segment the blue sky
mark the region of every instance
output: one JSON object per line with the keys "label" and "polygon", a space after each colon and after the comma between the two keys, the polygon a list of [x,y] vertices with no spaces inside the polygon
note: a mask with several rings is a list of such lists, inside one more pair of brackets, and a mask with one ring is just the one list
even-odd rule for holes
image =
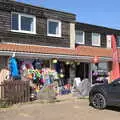
{"label": "blue sky", "polygon": [[16,1],[23,2],[35,5],[44,7],[53,9],[60,10],[73,13],[76,14],[77,18],[77,21],[92,24],[99,25],[112,28],[120,29],[120,0],[18,0]]}

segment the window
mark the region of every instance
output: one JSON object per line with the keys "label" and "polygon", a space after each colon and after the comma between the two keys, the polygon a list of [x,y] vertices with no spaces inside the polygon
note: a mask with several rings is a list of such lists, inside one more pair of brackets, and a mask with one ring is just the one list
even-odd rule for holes
{"label": "window", "polygon": [[120,36],[117,36],[117,46],[120,47]]}
{"label": "window", "polygon": [[98,33],[92,33],[92,45],[95,46],[100,46],[100,34]]}
{"label": "window", "polygon": [[11,25],[12,23],[11,27],[12,31],[17,32],[31,33],[34,34],[36,33],[36,17],[31,15],[22,14],[18,13],[12,13],[11,20]]}
{"label": "window", "polygon": [[19,29],[18,22],[18,14],[12,14],[12,30],[18,30]]}
{"label": "window", "polygon": [[57,37],[61,37],[61,21],[49,19],[47,22],[47,35],[50,36]]}
{"label": "window", "polygon": [[99,69],[103,70],[108,71],[108,63],[106,62],[102,62],[98,64],[98,69]]}
{"label": "window", "polygon": [[111,48],[111,37],[113,36],[109,35],[106,35],[107,44],[107,48]]}
{"label": "window", "polygon": [[77,45],[78,44],[84,44],[85,40],[84,41],[84,36],[85,36],[83,31],[76,30],[76,32],[74,33],[76,33],[75,37]]}

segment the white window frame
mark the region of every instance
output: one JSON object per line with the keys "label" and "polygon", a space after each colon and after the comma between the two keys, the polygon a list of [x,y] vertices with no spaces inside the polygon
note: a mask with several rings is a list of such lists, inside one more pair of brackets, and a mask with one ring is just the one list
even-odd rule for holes
{"label": "white window frame", "polygon": [[80,30],[75,30],[78,31],[83,32],[83,42],[76,42],[76,44],[85,44],[85,32]]}
{"label": "white window frame", "polygon": [[[12,12],[11,15],[11,31],[14,32],[28,33],[31,34],[36,34],[36,16],[30,15],[25,14],[21,13]],[[31,31],[21,30],[21,16],[28,17],[29,18],[33,18],[33,31]],[[18,14],[18,30],[13,30],[12,27],[12,14]]]}
{"label": "white window frame", "polygon": [[[62,32],[61,27],[61,21],[52,19],[48,19],[47,22],[47,36],[60,37],[61,37],[61,30]],[[59,33],[57,34],[50,34],[49,31],[49,22],[57,22],[58,24],[59,29]]]}
{"label": "white window frame", "polygon": [[[93,32],[92,35],[92,45],[95,46],[100,46],[101,42],[100,39],[101,41],[101,37],[100,33],[97,33]],[[93,41],[93,34],[99,34],[98,43],[99,44],[94,44]]]}
{"label": "white window frame", "polygon": [[106,35],[107,48],[111,48],[112,39],[112,35]]}

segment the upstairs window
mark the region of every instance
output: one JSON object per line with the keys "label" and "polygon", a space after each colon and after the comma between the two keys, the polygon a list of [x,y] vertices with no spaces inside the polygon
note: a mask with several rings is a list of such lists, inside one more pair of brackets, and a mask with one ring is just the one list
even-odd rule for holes
{"label": "upstairs window", "polygon": [[12,14],[12,30],[19,30],[18,19],[18,14]]}
{"label": "upstairs window", "polygon": [[95,46],[100,46],[100,34],[98,33],[92,33],[92,45]]}
{"label": "upstairs window", "polygon": [[84,35],[85,37],[85,33],[82,31],[76,30],[75,35],[76,33],[75,37],[76,43],[79,44],[84,44],[85,41],[84,37],[85,39]]}
{"label": "upstairs window", "polygon": [[47,24],[47,35],[50,36],[57,37],[61,37],[61,21],[56,20],[48,19]]}
{"label": "upstairs window", "polygon": [[111,37],[113,36],[109,35],[106,35],[107,48],[111,48]]}
{"label": "upstairs window", "polygon": [[31,15],[22,14],[18,13],[12,13],[11,18],[11,25],[12,23],[11,27],[12,31],[17,32],[29,33],[34,34],[36,33],[36,17]]}
{"label": "upstairs window", "polygon": [[117,47],[120,47],[120,36],[117,36]]}

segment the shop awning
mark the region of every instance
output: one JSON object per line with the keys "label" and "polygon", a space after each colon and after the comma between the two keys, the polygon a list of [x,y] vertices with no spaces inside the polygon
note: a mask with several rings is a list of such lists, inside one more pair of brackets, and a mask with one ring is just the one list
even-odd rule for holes
{"label": "shop awning", "polygon": [[[83,62],[91,62],[94,57],[88,56],[81,56],[69,55],[55,54],[48,54],[34,53],[19,52],[4,51],[0,51],[0,55],[7,56],[12,56],[14,53],[16,57],[31,58],[37,58],[50,59],[54,58],[68,60],[77,60]],[[99,61],[102,61],[100,62],[105,61],[110,61],[113,59],[109,57],[99,57]]]}

